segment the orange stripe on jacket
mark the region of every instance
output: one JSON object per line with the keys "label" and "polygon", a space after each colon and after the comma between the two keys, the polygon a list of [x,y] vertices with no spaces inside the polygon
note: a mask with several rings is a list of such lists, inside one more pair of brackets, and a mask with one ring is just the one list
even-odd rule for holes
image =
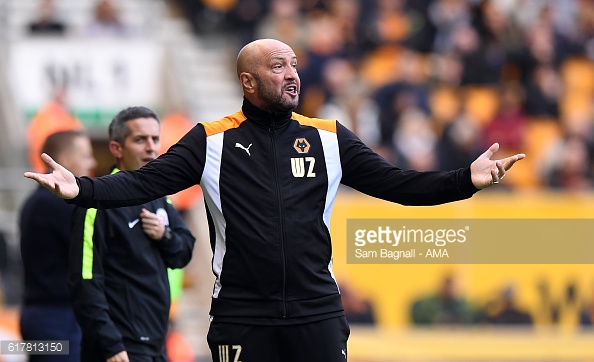
{"label": "orange stripe on jacket", "polygon": [[[241,110],[237,112],[214,122],[206,122],[202,123],[205,129],[207,137],[237,127],[246,120],[246,117]],[[302,125],[324,130],[331,132],[336,133],[336,121],[315,118],[311,118],[295,113],[293,113],[291,117]]]}
{"label": "orange stripe on jacket", "polygon": [[237,127],[246,120],[246,117],[241,110],[231,115],[225,117],[219,120],[211,122],[205,122],[201,123],[205,129],[206,135],[208,137]]}
{"label": "orange stripe on jacket", "polygon": [[292,118],[301,124],[301,125],[315,127],[313,128],[325,130],[333,133],[337,133],[336,121],[316,118],[310,118],[296,113],[292,113]]}

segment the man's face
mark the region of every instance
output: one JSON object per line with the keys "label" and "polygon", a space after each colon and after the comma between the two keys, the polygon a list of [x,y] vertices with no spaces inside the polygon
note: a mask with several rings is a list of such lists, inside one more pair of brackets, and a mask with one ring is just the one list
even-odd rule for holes
{"label": "man's face", "polygon": [[291,48],[278,46],[263,54],[262,65],[258,68],[258,72],[252,75],[256,78],[258,97],[262,103],[268,110],[277,111],[286,111],[295,109],[299,103],[300,81],[296,68],[297,64],[296,56]]}
{"label": "man's face", "polygon": [[157,157],[160,150],[160,124],[155,118],[139,118],[138,119],[130,120],[126,122],[130,132],[120,149],[120,156],[116,155],[120,169],[129,170],[135,170],[140,168]]}
{"label": "man's face", "polygon": [[64,152],[60,158],[59,162],[69,170],[77,177],[86,176],[90,176],[96,167],[97,163],[93,155],[93,150],[91,142],[89,138],[85,136],[79,136],[74,139],[71,148],[68,152]]}

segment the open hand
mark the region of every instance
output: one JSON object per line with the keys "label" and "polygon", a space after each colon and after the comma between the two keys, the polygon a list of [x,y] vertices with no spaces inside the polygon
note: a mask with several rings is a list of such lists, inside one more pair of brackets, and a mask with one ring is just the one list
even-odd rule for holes
{"label": "open hand", "polygon": [[470,166],[472,182],[476,188],[481,189],[497,184],[505,175],[507,170],[511,168],[515,162],[525,158],[525,154],[518,154],[499,160],[492,160],[493,155],[499,150],[499,143],[494,143],[491,147],[477,158]]}
{"label": "open hand", "polygon": [[75,176],[65,168],[56,162],[47,154],[43,153],[41,156],[42,160],[47,164],[52,171],[51,173],[45,174],[29,172],[24,172],[24,177],[33,179],[56,195],[64,199],[73,199],[79,194],[79,188],[76,182]]}

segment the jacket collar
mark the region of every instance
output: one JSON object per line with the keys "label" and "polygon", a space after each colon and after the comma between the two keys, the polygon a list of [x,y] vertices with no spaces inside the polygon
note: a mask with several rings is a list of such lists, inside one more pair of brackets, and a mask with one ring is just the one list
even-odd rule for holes
{"label": "jacket collar", "polygon": [[244,98],[242,108],[242,110],[247,119],[254,123],[258,126],[262,128],[271,129],[277,129],[288,123],[292,117],[292,111],[272,112],[263,110],[251,104],[248,100]]}

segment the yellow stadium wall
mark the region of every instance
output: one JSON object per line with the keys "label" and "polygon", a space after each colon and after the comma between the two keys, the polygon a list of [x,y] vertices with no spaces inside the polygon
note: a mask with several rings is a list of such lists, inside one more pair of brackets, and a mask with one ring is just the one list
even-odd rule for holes
{"label": "yellow stadium wall", "polygon": [[[350,218],[545,218],[591,218],[594,213],[594,195],[586,194],[525,193],[484,191],[467,200],[438,206],[424,207],[401,206],[372,198],[353,191],[339,192],[331,222],[331,232],[333,240],[333,271],[339,283],[347,283],[370,299],[374,305],[378,324],[387,327],[400,327],[410,325],[409,309],[414,299],[436,291],[444,274],[454,273],[458,280],[460,293],[472,304],[480,306],[496,298],[503,287],[511,283],[516,289],[519,306],[529,311],[537,324],[544,325],[550,324],[550,305],[543,305],[537,285],[544,280],[548,285],[554,300],[561,304],[560,325],[572,329],[578,324],[578,309],[583,302],[592,302],[594,295],[594,265],[536,265],[498,264],[480,265],[470,264],[448,265],[368,265],[346,264],[346,220]],[[565,297],[567,285],[573,282],[577,287],[577,303],[569,303]],[[492,230],[502,238],[506,238],[506,230]]]}

